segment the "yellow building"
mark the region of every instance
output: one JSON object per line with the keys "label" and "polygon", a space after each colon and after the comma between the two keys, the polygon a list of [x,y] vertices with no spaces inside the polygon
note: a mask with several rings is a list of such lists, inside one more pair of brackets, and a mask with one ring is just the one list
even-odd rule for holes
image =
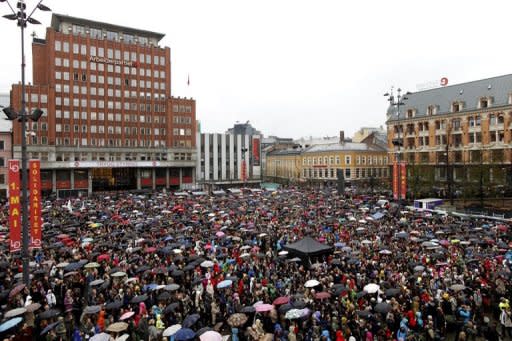
{"label": "yellow building", "polygon": [[288,150],[283,150],[272,152],[267,155],[267,164],[265,176],[277,182],[292,182],[333,184],[338,180],[337,169],[342,170],[345,181],[350,184],[367,184],[374,185],[388,183],[390,174],[388,163],[388,152],[385,146],[385,137],[381,138],[376,134],[372,134],[359,143],[348,142],[341,138],[339,143],[323,144]]}

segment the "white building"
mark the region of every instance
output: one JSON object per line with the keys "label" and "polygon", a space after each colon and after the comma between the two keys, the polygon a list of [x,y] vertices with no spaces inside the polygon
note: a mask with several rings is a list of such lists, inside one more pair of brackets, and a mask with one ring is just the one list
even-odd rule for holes
{"label": "white building", "polygon": [[207,189],[236,187],[248,185],[255,185],[261,183],[261,135],[224,134],[214,133],[204,133],[196,135],[197,156],[196,173],[197,185]]}

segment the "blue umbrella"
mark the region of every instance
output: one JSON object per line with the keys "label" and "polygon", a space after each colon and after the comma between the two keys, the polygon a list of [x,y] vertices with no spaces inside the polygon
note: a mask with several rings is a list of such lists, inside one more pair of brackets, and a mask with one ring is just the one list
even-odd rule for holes
{"label": "blue umbrella", "polygon": [[153,283],[146,285],[143,287],[143,292],[152,291],[156,289],[158,285],[156,283]]}
{"label": "blue umbrella", "polygon": [[190,340],[194,338],[196,334],[195,333],[194,331],[188,328],[183,328],[179,330],[178,330],[175,335],[175,340],[177,341],[181,341]]}
{"label": "blue umbrella", "polygon": [[16,317],[7,321],[0,325],[0,332],[3,332],[19,324],[23,319],[22,317]]}
{"label": "blue umbrella", "polygon": [[190,314],[192,315],[188,315],[184,320],[182,325],[184,328],[188,328],[192,326],[200,319],[200,315],[198,314]]}
{"label": "blue umbrella", "polygon": [[222,281],[217,284],[217,288],[221,289],[224,288],[230,287],[232,285],[232,281],[230,280],[226,280]]}

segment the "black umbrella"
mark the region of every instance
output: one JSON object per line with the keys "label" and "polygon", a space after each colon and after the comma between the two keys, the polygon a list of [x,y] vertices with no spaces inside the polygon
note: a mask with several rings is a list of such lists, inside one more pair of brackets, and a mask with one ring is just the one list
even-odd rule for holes
{"label": "black umbrella", "polygon": [[383,313],[384,314],[390,312],[392,308],[390,304],[386,302],[380,302],[382,303],[378,303],[374,308],[374,312],[375,311],[379,313]]}
{"label": "black umbrella", "polygon": [[302,309],[306,307],[306,302],[305,302],[302,300],[298,300],[291,302],[291,303],[293,307],[293,308],[298,309]]}
{"label": "black umbrella", "polygon": [[63,322],[59,321],[48,325],[41,331],[40,335],[42,336],[46,334],[50,331],[54,329],[55,327],[61,323]]}
{"label": "black umbrella", "polygon": [[60,315],[60,311],[56,309],[49,309],[39,314],[38,317],[40,319],[49,319],[57,316]]}
{"label": "black umbrella", "polygon": [[141,295],[134,296],[131,300],[130,303],[138,303],[146,301],[148,298],[149,297],[145,294]]}
{"label": "black umbrella", "polygon": [[123,301],[116,301],[108,303],[107,303],[104,308],[107,310],[115,310],[121,308],[123,305]]}
{"label": "black umbrella", "polygon": [[163,301],[167,300],[171,298],[171,294],[169,292],[165,291],[163,292],[159,295],[158,295],[157,299],[161,301]]}
{"label": "black umbrella", "polygon": [[67,265],[64,269],[65,272],[68,272],[75,271],[81,268],[84,264],[77,262],[75,263],[71,263]]}
{"label": "black umbrella", "polygon": [[184,272],[180,270],[174,270],[171,274],[172,277],[180,277],[184,275]]}
{"label": "black umbrella", "polygon": [[175,302],[170,304],[163,310],[164,315],[165,314],[170,313],[175,311],[179,306],[179,303],[177,302]]}
{"label": "black umbrella", "polygon": [[251,306],[245,306],[247,307],[243,307],[241,310],[242,313],[252,313],[256,312],[256,311],[255,307]]}
{"label": "black umbrella", "polygon": [[200,329],[196,332],[196,336],[198,336],[198,337],[208,331],[212,331],[215,330],[209,327],[204,327]]}
{"label": "black umbrella", "polygon": [[192,315],[188,315],[184,320],[182,325],[184,328],[188,328],[192,326],[200,319],[200,315],[198,314],[190,314]]}
{"label": "black umbrella", "polygon": [[288,303],[286,304],[284,304],[280,306],[278,310],[280,312],[278,313],[284,314],[288,311],[294,308],[294,306],[292,304]]}
{"label": "black umbrella", "polygon": [[398,288],[390,288],[385,290],[385,294],[387,297],[391,297],[395,296],[399,294],[401,290]]}

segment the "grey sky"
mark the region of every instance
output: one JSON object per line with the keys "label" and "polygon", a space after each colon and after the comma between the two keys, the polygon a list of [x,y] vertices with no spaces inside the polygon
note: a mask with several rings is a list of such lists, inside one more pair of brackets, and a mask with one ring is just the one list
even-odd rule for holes
{"label": "grey sky", "polygon": [[[165,33],[162,44],[171,47],[173,95],[193,97],[197,100],[197,116],[204,132],[223,132],[237,121],[249,121],[266,135],[297,138],[303,136],[333,136],[342,128],[349,137],[361,126],[376,126],[384,124],[387,103],[382,95],[393,85],[409,91],[416,91],[416,85],[446,77],[453,84],[510,73],[509,15],[512,9],[512,2],[493,0],[484,2],[451,0],[414,1],[270,0],[249,1],[239,0],[148,0],[144,1],[120,0],[43,0],[55,12]],[[14,23],[1,19],[2,43],[0,92],[8,91],[11,83],[20,80],[19,30]],[[51,13],[36,12],[35,17],[44,24],[39,27],[29,26],[28,34],[35,30],[39,37],[44,37],[44,28],[50,24]],[[0,3],[0,15],[9,13],[6,3]],[[36,4],[36,0],[27,0],[29,10]],[[187,86],[188,73],[191,84]]]}

